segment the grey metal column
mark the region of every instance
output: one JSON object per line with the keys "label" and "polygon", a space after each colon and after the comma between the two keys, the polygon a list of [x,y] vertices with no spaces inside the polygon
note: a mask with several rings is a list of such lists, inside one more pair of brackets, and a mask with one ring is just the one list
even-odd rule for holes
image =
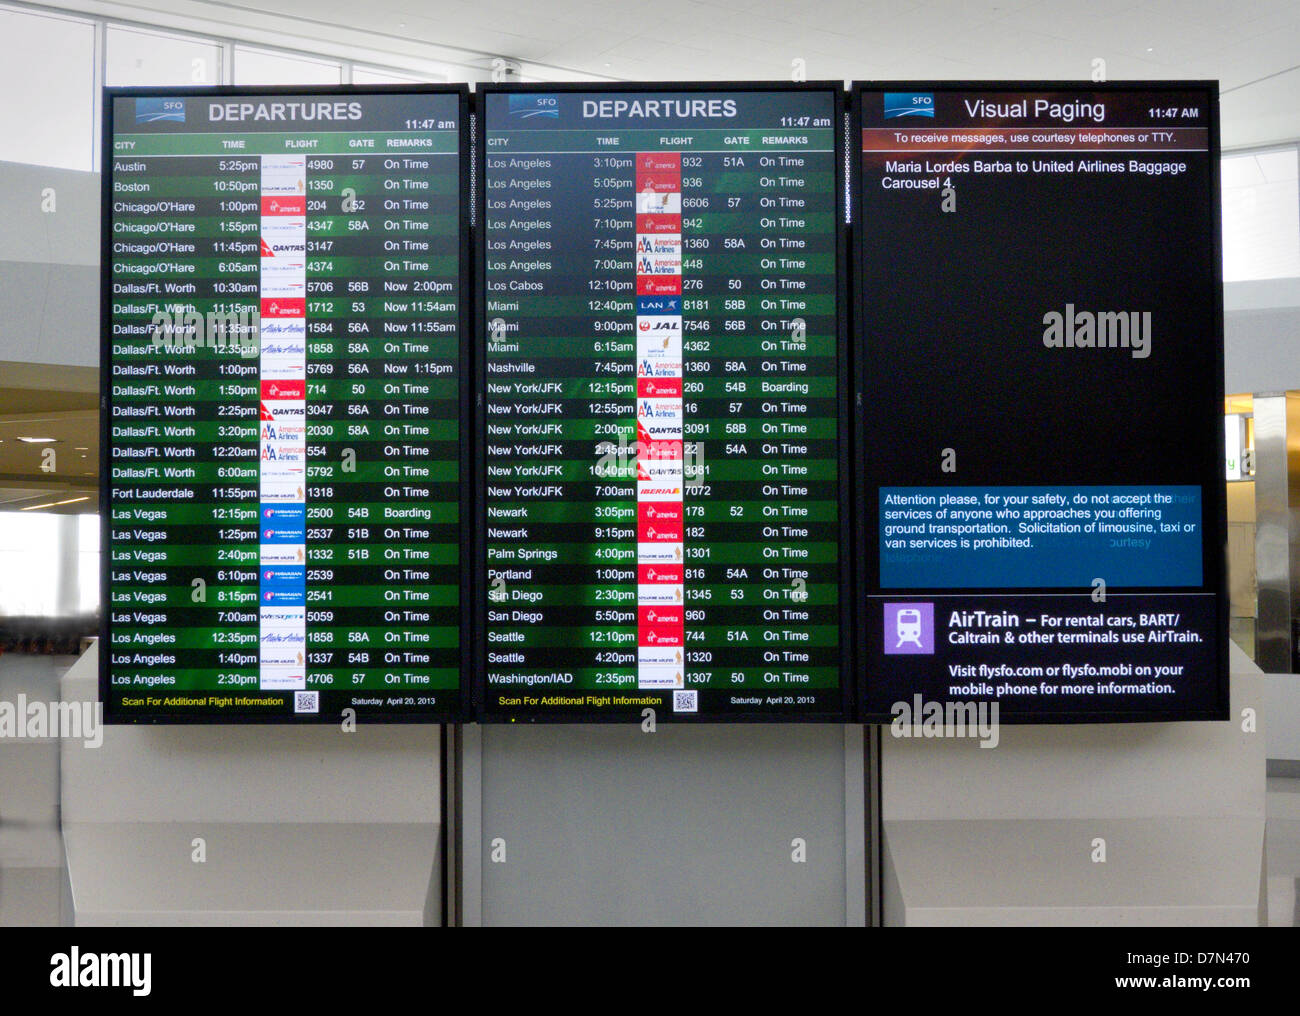
{"label": "grey metal column", "polygon": [[818,724],[661,726],[651,735],[630,724],[614,726],[580,725],[466,726],[463,749],[462,918],[467,925],[706,925],[735,924],[822,925],[865,924],[871,915],[868,830],[873,803],[868,803],[871,759],[862,727]]}
{"label": "grey metal column", "polygon": [[1300,433],[1288,433],[1288,399],[1286,393],[1262,393],[1254,396],[1256,531],[1256,569],[1258,589],[1258,610],[1256,663],[1267,673],[1289,673],[1292,669],[1291,640],[1291,619],[1293,614],[1292,525],[1288,476],[1288,438],[1300,441]]}

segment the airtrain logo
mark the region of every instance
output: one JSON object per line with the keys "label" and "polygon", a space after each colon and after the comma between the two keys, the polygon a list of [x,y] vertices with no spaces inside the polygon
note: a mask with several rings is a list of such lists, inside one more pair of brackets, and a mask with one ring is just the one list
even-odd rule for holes
{"label": "airtrain logo", "polygon": [[884,119],[908,117],[935,118],[935,109],[933,93],[917,92],[885,92],[884,97]]}

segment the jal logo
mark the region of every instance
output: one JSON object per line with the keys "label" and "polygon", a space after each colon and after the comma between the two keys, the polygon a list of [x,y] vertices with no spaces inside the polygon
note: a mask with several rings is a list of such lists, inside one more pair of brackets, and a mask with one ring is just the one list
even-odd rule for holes
{"label": "jal logo", "polygon": [[640,331],[650,331],[651,325],[647,322],[641,322],[637,325]]}

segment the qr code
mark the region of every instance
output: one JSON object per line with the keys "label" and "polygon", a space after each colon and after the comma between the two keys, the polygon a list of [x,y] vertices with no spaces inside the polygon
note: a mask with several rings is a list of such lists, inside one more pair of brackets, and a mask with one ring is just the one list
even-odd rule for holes
{"label": "qr code", "polygon": [[294,695],[294,713],[319,713],[319,691],[297,691]]}
{"label": "qr code", "polygon": [[674,690],[673,695],[673,712],[679,712],[694,713],[698,711],[698,690]]}

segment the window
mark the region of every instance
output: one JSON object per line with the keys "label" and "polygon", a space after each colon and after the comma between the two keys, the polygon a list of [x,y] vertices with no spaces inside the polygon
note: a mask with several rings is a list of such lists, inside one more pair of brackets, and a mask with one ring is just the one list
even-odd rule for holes
{"label": "window", "polygon": [[107,29],[105,83],[110,86],[155,86],[212,85],[221,83],[221,46],[211,41],[199,38],[172,35],[110,25]]}
{"label": "window", "polygon": [[354,66],[352,73],[352,84],[394,84],[419,83],[431,81],[442,81],[449,80],[444,76],[422,76],[414,72],[402,72],[379,68]]}
{"label": "window", "polygon": [[340,63],[236,46],[234,60],[234,83],[238,85],[337,85],[341,83],[341,67]]}
{"label": "window", "polygon": [[0,37],[4,43],[4,59],[0,61],[0,93],[7,97],[0,104],[0,160],[79,170],[92,170],[94,145],[98,132],[94,122],[95,80],[95,28],[92,22],[74,18],[0,8]]}
{"label": "window", "polygon": [[1290,148],[1226,155],[1222,161],[1223,228],[1224,240],[1224,276],[1226,282],[1300,276],[1300,193],[1298,189],[1297,148]]}

